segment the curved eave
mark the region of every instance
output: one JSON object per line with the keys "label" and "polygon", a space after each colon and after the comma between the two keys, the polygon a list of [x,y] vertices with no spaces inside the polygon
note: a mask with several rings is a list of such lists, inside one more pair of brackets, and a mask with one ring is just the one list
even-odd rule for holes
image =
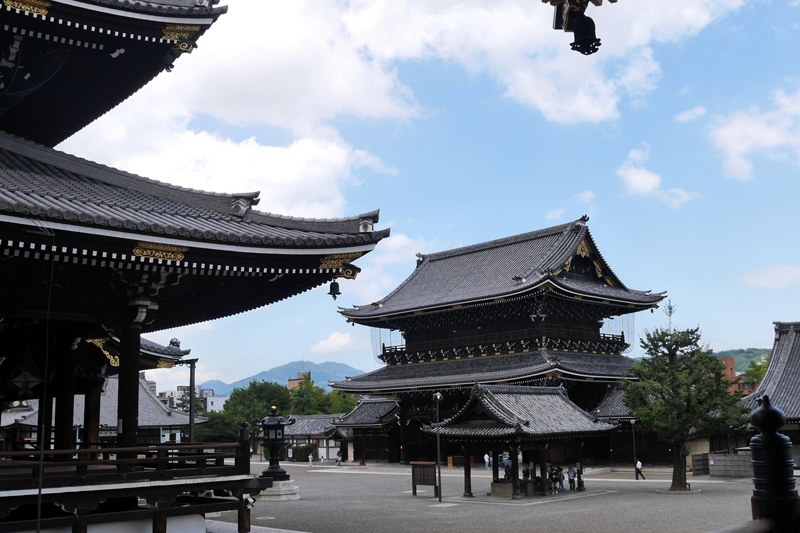
{"label": "curved eave", "polygon": [[653,294],[653,302],[640,302],[585,293],[566,288],[557,283],[557,278],[549,277],[517,291],[495,294],[477,299],[457,301],[417,308],[400,310],[392,313],[368,315],[355,315],[347,313],[348,309],[344,309],[339,311],[343,316],[356,323],[387,319],[391,317],[411,316],[415,314],[446,310],[456,308],[470,307],[495,303],[500,303],[498,299],[506,300],[522,297],[527,294],[548,287],[574,297],[604,305],[622,305],[643,310],[656,307],[658,303],[666,297],[666,293]]}
{"label": "curved eave", "polygon": [[333,389],[345,392],[381,394],[387,392],[410,392],[422,390],[431,390],[449,388],[457,388],[472,387],[477,384],[484,385],[506,384],[510,382],[519,382],[545,376],[555,373],[572,377],[586,379],[588,378],[596,382],[618,382],[622,380],[633,380],[632,376],[623,375],[595,374],[584,373],[568,370],[555,366],[544,370],[514,378],[506,378],[495,380],[470,380],[441,384],[423,385],[411,387],[405,386],[374,388],[349,388],[342,386],[348,382],[335,382],[329,384]]}
{"label": "curved eave", "polygon": [[196,248],[226,252],[263,255],[313,255],[372,251],[377,243],[391,233],[389,229],[382,230],[368,234],[371,238],[366,242],[356,242],[352,243],[340,242],[330,245],[308,246],[310,245],[288,244],[279,246],[231,244],[211,241],[169,237],[141,232],[129,232],[87,225],[72,224],[48,220],[44,223],[40,220],[36,220],[22,216],[12,216],[0,213],[0,223],[6,223],[38,229],[43,225],[54,230],[94,236],[162,244],[183,247]]}
{"label": "curved eave", "polygon": [[[191,24],[212,25],[220,15],[227,13],[228,6],[213,8],[210,13],[207,8],[190,8],[161,5],[163,10],[158,11],[158,5],[146,1],[134,1],[128,2],[118,1],[111,1],[94,3],[75,0],[51,0],[54,5],[68,6],[88,11],[121,17],[137,21],[144,21],[173,24]],[[132,9],[125,9],[124,4],[129,4]],[[138,4],[142,7],[139,9],[133,8]],[[147,6],[153,7],[148,11]]]}

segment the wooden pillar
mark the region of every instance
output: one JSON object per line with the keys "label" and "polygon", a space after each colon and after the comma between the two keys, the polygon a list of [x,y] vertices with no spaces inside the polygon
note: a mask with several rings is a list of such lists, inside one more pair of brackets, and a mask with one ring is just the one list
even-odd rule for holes
{"label": "wooden pillar", "polygon": [[[58,359],[56,387],[55,423],[54,427],[55,441],[55,449],[60,450],[75,449],[74,410],[75,380],[75,351],[67,350],[59,355]],[[56,456],[57,460],[70,461],[71,457],[67,455]]]}
{"label": "wooden pillar", "polygon": [[[83,425],[84,429],[83,438],[86,443],[98,443],[100,430],[100,406],[103,380],[102,376],[87,382],[84,400],[84,418]],[[89,444],[84,447],[91,448],[96,448],[96,444]]]}
{"label": "wooden pillar", "polygon": [[518,454],[519,446],[515,444],[511,446],[511,459],[512,467],[511,465],[512,477],[512,499],[520,499],[520,491],[519,468]]}
{"label": "wooden pillar", "polygon": [[240,506],[238,510],[238,533],[249,533],[251,530],[251,520],[250,507],[248,506],[247,497],[240,499]]}
{"label": "wooden pillar", "polygon": [[543,495],[547,493],[547,466],[546,449],[540,447],[539,452],[539,467],[542,480],[540,491]]}
{"label": "wooden pillar", "polygon": [[498,450],[494,450],[491,452],[493,457],[492,456],[493,461],[492,466],[492,480],[495,481],[499,480],[499,466],[500,460],[502,456],[502,453],[497,451]]}
{"label": "wooden pillar", "polygon": [[[138,443],[139,382],[139,363],[141,332],[142,327],[140,323],[135,322],[124,325],[120,340],[118,398],[118,410],[117,447],[135,447]],[[136,453],[129,453],[119,454],[119,458],[136,458]]]}
{"label": "wooden pillar", "polygon": [[167,533],[167,516],[165,512],[157,507],[155,510],[155,513],[153,517],[153,525],[152,529],[153,533]]}
{"label": "wooden pillar", "polygon": [[464,447],[464,497],[473,497],[472,489],[471,484],[471,461],[472,447],[468,445]]}
{"label": "wooden pillar", "polygon": [[405,423],[404,414],[401,410],[400,417],[399,435],[400,445],[400,453],[399,462],[402,464],[408,464],[406,448],[406,428]]}
{"label": "wooden pillar", "polygon": [[38,445],[40,449],[49,450],[52,445],[52,427],[53,405],[53,384],[49,383],[47,387],[47,396],[45,396],[45,388],[43,383],[39,397],[39,414],[37,434]]}

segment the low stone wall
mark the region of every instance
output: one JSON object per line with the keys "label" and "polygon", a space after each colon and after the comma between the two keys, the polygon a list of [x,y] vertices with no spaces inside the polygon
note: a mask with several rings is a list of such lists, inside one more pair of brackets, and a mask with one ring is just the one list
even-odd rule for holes
{"label": "low stone wall", "polygon": [[738,454],[709,454],[709,472],[710,476],[720,477],[743,478],[752,478],[753,472],[751,461],[751,456],[748,452]]}

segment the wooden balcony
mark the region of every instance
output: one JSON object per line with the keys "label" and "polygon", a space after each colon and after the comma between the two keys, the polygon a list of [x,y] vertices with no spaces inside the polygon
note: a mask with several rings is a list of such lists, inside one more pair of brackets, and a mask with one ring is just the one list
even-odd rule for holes
{"label": "wooden balcony", "polygon": [[238,510],[240,514],[240,531],[249,531],[249,508],[252,504],[250,497],[272,486],[272,479],[255,477],[250,474],[250,449],[249,440],[231,443],[174,444],[120,448],[97,448],[74,450],[46,450],[43,454],[38,450],[0,453],[0,531],[6,532],[36,530],[36,508],[41,480],[41,529],[72,527],[74,531],[85,531],[88,525],[150,519],[155,526],[173,516],[199,515],[211,512]]}
{"label": "wooden balcony", "polygon": [[577,331],[538,328],[495,333],[473,336],[466,336],[427,342],[413,343],[408,345],[382,346],[381,360],[388,363],[404,360],[412,360],[446,358],[467,354],[482,353],[504,353],[545,349],[565,350],[605,353],[621,353],[629,346],[625,341],[624,335],[615,335]]}

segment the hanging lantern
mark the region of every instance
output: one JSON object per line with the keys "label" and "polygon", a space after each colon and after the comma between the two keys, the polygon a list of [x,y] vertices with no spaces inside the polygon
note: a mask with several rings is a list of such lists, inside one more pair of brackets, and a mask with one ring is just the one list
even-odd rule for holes
{"label": "hanging lantern", "polygon": [[596,37],[595,23],[591,18],[582,13],[573,13],[570,18],[569,25],[574,33],[575,37],[575,41],[571,43],[571,49],[577,51],[584,55],[590,55],[596,53],[601,45],[600,39]]}
{"label": "hanging lantern", "polygon": [[35,365],[29,355],[25,355],[12,373],[13,377],[9,381],[24,393],[30,393],[32,388],[42,383],[42,379]]}
{"label": "hanging lantern", "polygon": [[334,281],[333,281],[330,286],[329,294],[335,301],[340,294],[341,296],[341,294],[338,282]]}

